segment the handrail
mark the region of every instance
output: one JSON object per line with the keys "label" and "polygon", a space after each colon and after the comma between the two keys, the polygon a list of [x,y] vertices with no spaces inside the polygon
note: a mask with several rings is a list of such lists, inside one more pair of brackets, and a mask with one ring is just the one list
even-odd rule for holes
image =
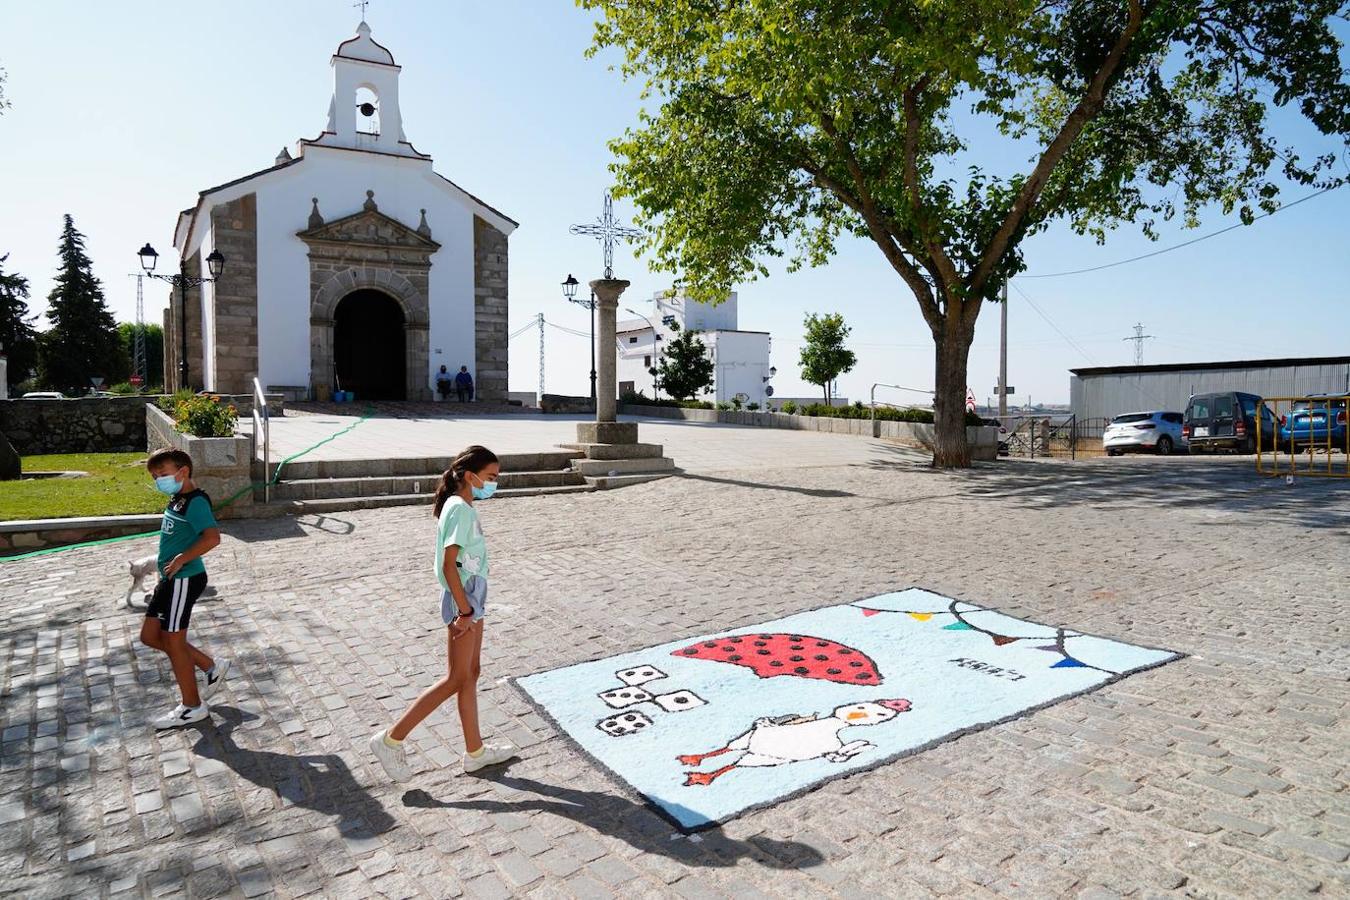
{"label": "handrail", "polygon": [[263,484],[264,502],[270,502],[270,492],[271,480],[269,471],[270,467],[270,416],[265,395],[261,386],[259,379],[256,375],[253,379],[253,424],[255,451],[255,458],[257,453],[258,436],[261,431],[262,438]]}
{"label": "handrail", "polygon": [[906,391],[923,394],[934,395],[934,391],[923,389],[916,389],[893,384],[881,383],[873,383],[871,387],[869,396],[871,409],[871,419],[874,424],[876,420],[876,407],[875,392],[878,387],[886,387],[898,390]]}

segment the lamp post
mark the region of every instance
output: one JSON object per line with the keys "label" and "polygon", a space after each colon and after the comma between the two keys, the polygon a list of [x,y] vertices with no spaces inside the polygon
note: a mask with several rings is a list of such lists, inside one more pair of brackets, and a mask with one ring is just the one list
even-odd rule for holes
{"label": "lamp post", "polygon": [[663,338],[650,318],[630,308],[625,308],[625,311],[644,320],[653,331],[653,365],[649,372],[653,378],[653,399],[659,398],[659,387],[657,380],[656,373],[659,367],[660,348],[657,343]]}
{"label": "lamp post", "polygon": [[597,375],[595,357],[595,317],[596,299],[592,290],[589,301],[578,299],[576,295],[579,283],[570,272],[566,280],[561,283],[565,299],[587,309],[590,313],[591,349],[590,384],[590,396],[593,406],[596,402],[596,387]]}
{"label": "lamp post", "polygon": [[188,349],[188,338],[186,316],[186,289],[217,280],[222,274],[226,258],[215,248],[207,257],[206,261],[210,277],[188,276],[181,271],[177,274],[167,275],[154,273],[158,255],[154,248],[147,242],[138,253],[143,270],[147,276],[168,282],[179,289],[181,302],[180,313],[180,336],[179,389],[187,388],[189,376]]}

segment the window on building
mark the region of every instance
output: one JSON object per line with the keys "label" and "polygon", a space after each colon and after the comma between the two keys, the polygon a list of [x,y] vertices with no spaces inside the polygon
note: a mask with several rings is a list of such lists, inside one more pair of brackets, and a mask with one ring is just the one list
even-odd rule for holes
{"label": "window on building", "polygon": [[643,364],[645,368],[650,368],[651,364],[651,355],[645,355]]}
{"label": "window on building", "polygon": [[628,340],[630,344],[634,344],[638,343],[638,338],[635,336],[630,336]]}

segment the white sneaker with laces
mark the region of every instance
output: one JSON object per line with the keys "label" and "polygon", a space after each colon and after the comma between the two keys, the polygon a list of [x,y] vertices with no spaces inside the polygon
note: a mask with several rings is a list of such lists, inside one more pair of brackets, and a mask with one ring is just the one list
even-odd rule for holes
{"label": "white sneaker with laces", "polygon": [[463,768],[466,773],[473,772],[489,766],[500,764],[519,756],[518,750],[513,746],[506,744],[498,744],[492,745],[484,743],[484,753],[475,758],[466,751],[463,756]]}
{"label": "white sneaker with laces", "polygon": [[230,659],[217,657],[213,669],[209,672],[205,673],[200,690],[200,697],[203,702],[209,699],[219,690],[230,670],[232,663]]}
{"label": "white sneaker with laces", "polygon": [[209,707],[203,702],[196,707],[188,707],[180,703],[174,709],[154,720],[153,727],[158,730],[168,729],[196,723],[209,717]]}
{"label": "white sneaker with laces", "polygon": [[411,778],[413,773],[407,763],[405,749],[401,743],[398,747],[391,747],[385,741],[387,730],[380,730],[369,739],[369,745],[372,752],[380,762],[391,780],[397,782],[407,781]]}

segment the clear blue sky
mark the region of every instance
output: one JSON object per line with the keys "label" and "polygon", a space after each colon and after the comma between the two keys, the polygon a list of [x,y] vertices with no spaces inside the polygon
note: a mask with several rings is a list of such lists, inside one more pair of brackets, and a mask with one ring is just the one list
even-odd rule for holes
{"label": "clear blue sky", "polygon": [[[147,240],[167,252],[176,211],[192,204],[199,190],[268,166],[280,148],[323,129],[331,90],[330,55],[360,19],[347,0],[200,3],[0,2],[0,57],[13,107],[0,117],[0,254],[11,253],[7,268],[31,279],[34,309],[42,311],[51,285],[62,213],[74,215],[117,318],[132,319],[137,248]],[[569,2],[374,0],[367,16],[375,34],[403,67],[401,98],[406,135],[446,176],[523,223],[511,240],[511,330],[541,311],[554,323],[585,330],[585,312],[562,301],[558,285],[570,271],[583,280],[597,276],[601,257],[594,241],[568,235],[568,225],[595,218],[608,180],[606,141],[635,121],[637,85],[623,84],[602,60],[585,60],[592,23]],[[1148,362],[1350,353],[1349,187],[1191,248],[1091,275],[1020,281],[1019,286],[1077,347],[1072,346],[1014,289],[1010,309],[1010,379],[1021,400],[1066,401],[1069,367],[1130,363],[1133,346],[1123,341],[1138,321],[1155,337],[1144,350]],[[865,398],[872,381],[931,387],[932,345],[915,305],[873,245],[849,241],[829,266],[739,286],[741,328],[771,331],[779,396],[814,394],[796,375],[801,322],[807,312],[841,311],[853,327],[859,366],[839,380],[842,395]],[[1169,231],[1156,246],[1130,230],[1115,234],[1103,248],[1059,227],[1028,244],[1029,274],[1109,263],[1230,224],[1214,213],[1197,232]],[[583,394],[588,366],[587,341],[549,328],[546,338],[548,390]],[[982,400],[991,393],[997,370],[997,308],[982,315],[971,359],[971,385]],[[531,391],[538,381],[537,333],[529,332],[512,343],[511,387]],[[641,300],[669,283],[623,249],[616,254],[616,273],[633,281],[629,297]],[[147,295],[148,316],[157,322],[166,289],[154,284]],[[1295,185],[1284,196],[1291,201],[1309,192]]]}

